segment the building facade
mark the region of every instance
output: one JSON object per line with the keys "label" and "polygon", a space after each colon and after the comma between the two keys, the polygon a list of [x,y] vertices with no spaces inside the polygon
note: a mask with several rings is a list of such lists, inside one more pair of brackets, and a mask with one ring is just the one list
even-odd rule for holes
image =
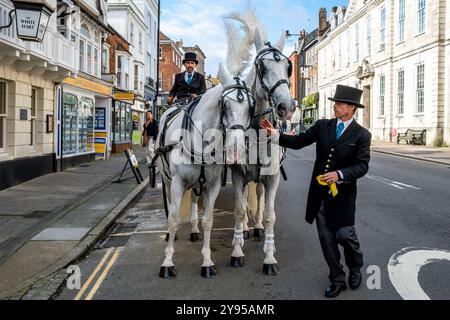
{"label": "building facade", "polygon": [[160,47],[159,56],[160,62],[159,69],[160,67],[159,78],[158,83],[160,87],[160,93],[162,104],[165,105],[167,97],[173,85],[176,74],[181,72],[183,66],[182,63],[184,53],[176,43],[168,37],[162,32],[159,33],[160,39]]}
{"label": "building facade", "polygon": [[450,58],[450,1],[434,0],[369,0],[350,0],[347,11],[337,10],[330,20],[331,27],[318,44],[319,64],[320,117],[332,118],[332,102],[326,99],[333,96],[336,84],[356,86],[363,90],[363,103],[366,109],[358,110],[356,118],[362,125],[370,130],[374,139],[394,142],[397,134],[410,129],[426,129],[426,144],[438,146],[450,143],[450,66],[448,62]]}
{"label": "building facade", "polygon": [[[5,28],[0,31],[0,190],[56,170],[56,159],[55,146],[58,142],[55,136],[55,120],[57,116],[55,109],[55,83],[60,83],[67,77],[75,77],[78,71],[78,45],[58,32],[56,15],[54,11],[50,18],[46,32],[42,42],[35,42],[23,41],[17,37],[15,20],[9,28]],[[8,0],[0,0],[0,25],[5,26],[9,21],[8,13],[14,8],[12,2]],[[47,1],[55,12],[57,9],[57,1]]]}

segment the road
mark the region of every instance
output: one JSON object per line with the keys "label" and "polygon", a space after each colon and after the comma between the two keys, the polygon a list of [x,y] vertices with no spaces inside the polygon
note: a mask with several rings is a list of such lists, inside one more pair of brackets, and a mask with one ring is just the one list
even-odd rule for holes
{"label": "road", "polygon": [[[277,219],[275,229],[276,255],[280,268],[279,276],[271,277],[262,275],[263,243],[252,238],[245,243],[246,266],[238,270],[228,266],[231,250],[232,230],[217,230],[212,233],[212,256],[218,271],[218,277],[204,280],[200,275],[201,257],[201,243],[190,243],[189,238],[189,224],[183,224],[176,243],[174,260],[178,274],[176,279],[166,280],[158,277],[159,267],[164,258],[165,217],[162,211],[161,193],[157,190],[148,190],[118,221],[115,229],[109,232],[120,236],[109,237],[100,243],[84,258],[76,263],[81,269],[81,290],[64,288],[56,299],[288,299],[324,299],[323,292],[328,285],[328,270],[321,251],[315,226],[304,222],[304,212],[309,182],[315,155],[314,147],[310,147],[299,151],[289,150],[285,165],[289,181],[281,181],[276,201]],[[364,256],[365,265],[363,286],[356,291],[348,290],[336,299],[401,299],[406,297],[401,286],[394,287],[388,273],[388,263],[393,254],[404,248],[430,248],[440,250],[450,250],[450,168],[419,161],[372,153],[369,174],[359,181],[356,226]],[[437,260],[420,268],[418,275],[413,273],[411,284],[416,276],[421,287],[413,287],[409,293],[422,290],[432,299],[450,299],[450,260]],[[216,204],[217,211],[214,222],[214,228],[233,228],[233,188],[229,183],[221,192]],[[400,269],[400,276],[408,275]],[[394,269],[401,264],[394,263]],[[367,281],[376,287],[366,285]],[[377,269],[381,274],[377,279]]]}

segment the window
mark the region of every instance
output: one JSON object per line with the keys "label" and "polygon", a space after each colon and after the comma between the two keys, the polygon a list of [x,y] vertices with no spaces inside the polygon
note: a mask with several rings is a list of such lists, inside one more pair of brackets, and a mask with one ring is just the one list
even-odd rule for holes
{"label": "window", "polygon": [[130,36],[129,36],[130,38],[130,42],[133,46],[133,40],[134,26],[132,22],[130,22]]}
{"label": "window", "polygon": [[95,76],[100,77],[100,67],[99,54],[99,50],[98,48],[94,48],[94,68]]}
{"label": "window", "polygon": [[139,50],[142,54],[143,48],[142,38],[142,34],[140,31],[139,34]]}
{"label": "window", "polygon": [[380,51],[384,50],[385,48],[385,43],[386,19],[386,8],[384,7],[383,6],[380,10]]}
{"label": "window", "polygon": [[88,74],[92,74],[92,46],[91,44],[87,44],[87,50],[86,55],[87,59],[86,66],[87,66],[86,71]]}
{"label": "window", "polygon": [[0,152],[4,152],[5,151],[6,141],[6,136],[7,132],[6,127],[7,112],[6,99],[7,90],[6,89],[6,83],[0,81]]}
{"label": "window", "polygon": [[150,78],[153,78],[151,73],[152,69],[151,67],[152,67],[151,65],[152,61],[151,54],[147,53],[146,70],[146,76]]}
{"label": "window", "polygon": [[134,90],[138,91],[139,89],[138,84],[139,86],[139,67],[138,65],[134,65]]}
{"label": "window", "polygon": [[385,75],[380,75],[379,80],[379,116],[384,116],[385,114]]}
{"label": "window", "polygon": [[398,80],[397,89],[397,100],[398,110],[397,108],[398,115],[403,115],[404,113],[404,70],[402,69],[403,70],[398,70],[398,77],[397,82]]}
{"label": "window", "polygon": [[359,25],[356,25],[355,28],[355,62],[359,61],[359,55],[360,57],[359,48]]}
{"label": "window", "polygon": [[372,24],[371,20],[371,16],[369,16],[366,18],[367,30],[367,36],[366,40],[367,46],[367,54],[368,56],[371,55],[372,45],[372,29],[371,24]]}
{"label": "window", "polygon": [[424,111],[424,90],[425,78],[424,80],[425,72],[425,66],[424,64],[421,64],[417,65],[417,73],[416,94],[416,107],[417,113],[423,113]]}
{"label": "window", "polygon": [[89,31],[89,28],[84,24],[82,24],[80,30],[80,34],[89,39],[90,39],[91,35]]}
{"label": "window", "polygon": [[81,71],[85,71],[85,41],[80,39],[79,44],[80,42],[79,55],[79,68]]}
{"label": "window", "polygon": [[109,73],[109,53],[108,48],[103,48],[102,53],[102,60],[101,64],[102,68],[102,73]]}
{"label": "window", "polygon": [[129,65],[129,61],[128,57],[124,57],[123,60],[123,68],[125,76],[124,83],[124,89],[128,89],[130,88]]}
{"label": "window", "polygon": [[163,54],[163,50],[160,46],[159,51],[159,59],[162,60]]}
{"label": "window", "polygon": [[36,146],[37,137],[36,118],[37,98],[36,89],[32,87],[31,94],[31,100],[30,121],[30,129],[31,127],[30,134],[30,145],[32,146]]}
{"label": "window", "polygon": [[117,56],[117,86],[120,88],[122,88],[122,66],[123,56]]}
{"label": "window", "polygon": [[398,42],[402,42],[404,41],[405,29],[405,0],[399,0],[399,12],[398,31]]}
{"label": "window", "polygon": [[426,11],[425,13],[426,5],[426,1],[424,0],[418,0],[418,33],[420,34],[425,32],[425,25],[426,15],[425,17]]}
{"label": "window", "polygon": [[163,80],[162,73],[159,73],[158,80],[159,91],[163,91]]}

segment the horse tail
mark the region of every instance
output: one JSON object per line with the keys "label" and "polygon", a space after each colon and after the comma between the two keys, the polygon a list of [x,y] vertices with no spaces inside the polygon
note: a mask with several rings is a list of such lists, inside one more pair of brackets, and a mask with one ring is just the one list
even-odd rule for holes
{"label": "horse tail", "polygon": [[180,208],[180,212],[181,220],[182,222],[189,221],[190,221],[191,213],[191,207],[192,203],[191,196],[192,190],[187,190],[184,194],[182,200]]}
{"label": "horse tail", "polygon": [[247,204],[250,217],[254,218],[255,220],[257,212],[258,206],[258,201],[256,189],[257,185],[255,182],[249,182],[247,185],[246,189],[247,195]]}

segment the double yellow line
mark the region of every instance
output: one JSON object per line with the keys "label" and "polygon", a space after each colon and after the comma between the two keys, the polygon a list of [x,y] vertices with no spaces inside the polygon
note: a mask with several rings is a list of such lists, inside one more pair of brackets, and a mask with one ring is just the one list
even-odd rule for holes
{"label": "double yellow line", "polygon": [[111,268],[117,260],[123,248],[119,248],[109,248],[106,252],[102,259],[88,279],[82,287],[74,299],[75,300],[80,300],[85,292],[89,287],[91,283],[99,272],[103,267],[108,260],[112,253],[112,257],[108,263],[87,295],[83,300],[91,300],[101,285],[108,273]]}

